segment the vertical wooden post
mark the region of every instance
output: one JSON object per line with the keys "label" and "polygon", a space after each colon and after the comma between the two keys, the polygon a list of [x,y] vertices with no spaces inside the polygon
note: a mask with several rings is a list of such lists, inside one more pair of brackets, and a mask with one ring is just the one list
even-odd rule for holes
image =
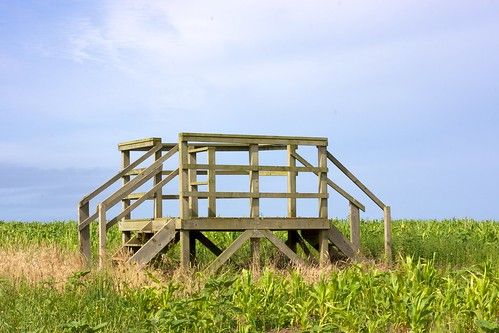
{"label": "vertical wooden post", "polygon": [[[298,236],[298,232],[295,230],[288,230],[287,234],[287,244],[294,253],[297,249]],[[291,194],[296,194],[296,182],[297,172],[293,171],[289,171],[287,179],[287,192]],[[288,166],[292,167],[296,167],[296,158],[292,154],[296,152],[296,145],[288,145],[287,148]],[[287,217],[297,217],[296,202],[297,202],[296,198],[288,198],[288,208]]]}
{"label": "vertical wooden post", "polygon": [[[79,231],[79,237],[80,253],[82,256],[86,265],[90,265],[91,261],[91,254],[90,231],[90,225],[87,225],[86,227]],[[89,201],[79,206],[78,213],[78,220],[80,224],[89,217]]]}
{"label": "vertical wooden post", "polygon": [[[198,185],[196,184],[197,180],[197,169],[189,169],[188,173],[189,179],[189,188],[191,192],[198,192]],[[189,196],[189,211],[191,217],[198,217],[198,196]],[[195,232],[190,231],[190,243],[189,248],[190,256],[190,260],[193,264],[196,259],[196,241]],[[197,164],[197,153],[193,152],[188,154],[188,160],[189,164]]]}
{"label": "vertical wooden post", "polygon": [[[121,164],[122,170],[130,165],[130,151],[126,150],[121,152]],[[122,234],[122,243],[125,244],[131,237],[131,232],[129,231],[123,231]],[[126,199],[122,200],[122,210],[124,210],[128,207],[130,206],[130,201],[129,199]],[[130,181],[131,177],[128,175],[124,175],[122,178],[122,184],[124,187],[126,183]],[[132,218],[130,212],[129,214],[124,215],[123,220]]]}
{"label": "vertical wooden post", "polygon": [[349,206],[349,211],[350,233],[350,237],[353,247],[354,251],[357,255],[360,249],[360,217],[359,208],[352,203],[350,201]]}
{"label": "vertical wooden post", "polygon": [[384,209],[384,241],[385,259],[387,263],[391,263],[392,259],[392,246],[391,225],[391,210],[390,206],[385,206]]}
{"label": "vertical wooden post", "polygon": [[[154,217],[157,218],[162,218],[163,214],[163,207],[162,202],[163,204],[162,195],[162,190],[161,188],[155,193],[154,204]],[[160,167],[158,173],[155,174],[154,179],[154,185],[158,184],[162,179],[162,172],[163,166]],[[162,155],[162,150],[160,150],[155,153],[155,160],[158,160]]]}
{"label": "vertical wooden post", "polygon": [[[259,267],[260,255],[260,238],[251,238],[251,251],[253,263],[254,267]],[[250,176],[250,194],[257,195],[259,192],[259,170],[251,170],[249,174]],[[250,166],[259,166],[259,153],[258,144],[249,144],[249,162]],[[259,196],[253,196],[250,199],[250,217],[255,218],[259,217],[260,213]]]}
{"label": "vertical wooden post", "polygon": [[[328,232],[327,230],[321,230],[319,233],[319,261],[321,266],[326,265],[329,261],[329,257],[328,240],[327,236]],[[318,166],[322,168],[327,168],[327,150],[325,146],[318,146]],[[319,193],[324,194],[328,194],[327,176],[327,172],[322,170],[319,174]],[[328,220],[328,198],[319,198],[319,217]]]}
{"label": "vertical wooden post", "polygon": [[97,209],[98,209],[99,234],[99,268],[101,269],[105,267],[107,258],[106,257],[106,243],[107,229],[106,212],[106,208],[103,204],[99,204]]}
{"label": "vertical wooden post", "polygon": [[208,217],[216,217],[216,169],[215,148],[210,146],[208,149],[208,167],[209,165],[208,174],[208,213]]}
{"label": "vertical wooden post", "polygon": [[[182,220],[190,218],[189,205],[189,198],[186,193],[189,189],[188,176],[188,170],[185,166],[187,163],[188,147],[186,141],[180,140],[179,143],[179,199],[180,217]],[[186,269],[190,268],[190,247],[191,243],[190,238],[190,232],[186,230],[180,230],[180,260],[181,268]]]}

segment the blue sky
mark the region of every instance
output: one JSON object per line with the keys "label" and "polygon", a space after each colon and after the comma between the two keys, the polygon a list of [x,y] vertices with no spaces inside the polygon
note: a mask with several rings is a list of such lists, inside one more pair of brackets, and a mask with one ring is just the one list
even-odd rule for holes
{"label": "blue sky", "polygon": [[[437,218],[468,217],[499,220],[499,2],[493,1],[270,1],[237,2],[233,1],[69,1],[0,1],[0,220],[36,220],[75,219],[77,200],[114,173],[120,164],[116,144],[121,141],[156,136],[173,142],[180,131],[316,136],[328,136],[331,151],[386,202],[390,204],[395,218]],[[380,213],[359,190],[349,186],[337,171],[330,176],[351,191],[369,208],[363,217],[380,217]],[[331,216],[346,216],[348,206],[341,198],[333,197]]]}

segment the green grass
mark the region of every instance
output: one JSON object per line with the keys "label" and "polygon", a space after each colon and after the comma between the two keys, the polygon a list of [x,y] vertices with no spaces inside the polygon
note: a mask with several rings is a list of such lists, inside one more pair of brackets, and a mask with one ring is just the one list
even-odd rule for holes
{"label": "green grass", "polygon": [[[248,261],[248,249],[243,249],[238,258],[220,273],[211,277],[197,271],[183,276],[170,272],[162,277],[156,272],[149,274],[149,281],[140,287],[116,282],[115,272],[93,273],[76,272],[61,286],[50,280],[33,282],[26,279],[0,278],[0,332],[275,332],[286,327],[294,332],[499,332],[499,223],[466,220],[428,221],[398,220],[393,223],[395,266],[388,270],[377,264],[351,265],[318,273],[318,269],[301,270],[268,268],[259,273],[238,269],[237,264]],[[54,243],[65,251],[77,252],[76,224],[72,222],[38,223],[22,223],[0,222],[0,248],[26,248]],[[375,220],[361,223],[363,251],[370,258],[381,259],[383,250],[383,225]],[[228,233],[213,234],[216,244],[226,245],[237,235]],[[269,246],[263,248],[264,262],[275,263],[274,253]],[[112,247],[119,247],[119,233],[114,228],[109,237]],[[343,221],[333,222],[348,235],[348,225]],[[199,256],[202,263],[211,258],[204,250]]]}

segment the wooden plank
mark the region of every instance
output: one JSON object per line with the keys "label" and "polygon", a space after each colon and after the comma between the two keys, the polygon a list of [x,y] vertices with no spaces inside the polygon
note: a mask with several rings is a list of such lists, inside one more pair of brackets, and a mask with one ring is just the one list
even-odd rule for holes
{"label": "wooden plank", "polygon": [[[279,193],[261,192],[257,193],[245,192],[214,192],[214,197],[227,199],[230,198],[323,198],[328,199],[328,193],[289,193],[285,192]],[[199,191],[197,192],[186,192],[185,195],[188,196],[194,196],[204,198],[210,197],[210,192]]]}
{"label": "wooden plank", "polygon": [[140,174],[133,179],[129,181],[126,185],[116,191],[104,200],[103,202],[107,207],[111,207],[128,195],[147,181],[154,175],[161,166],[163,162],[172,156],[178,151],[178,147],[174,147],[167,153],[153,163]]}
{"label": "wooden plank", "polygon": [[[215,172],[216,159],[215,148],[210,147],[208,151],[208,162],[207,166],[208,172],[208,192],[206,192],[208,199],[208,217],[215,217],[216,215],[216,170]],[[201,192],[196,192],[199,193]]]}
{"label": "wooden plank", "polygon": [[177,229],[188,230],[214,230],[236,230],[257,229],[280,230],[292,230],[315,229],[329,229],[329,222],[327,219],[317,218],[223,218],[217,217],[219,218],[201,218],[182,220],[177,220]]}
{"label": "wooden plank", "polygon": [[275,246],[294,263],[294,264],[304,266],[306,265],[305,261],[301,258],[287,246],[286,245],[283,241],[274,235],[271,231],[267,230],[257,230]]}
{"label": "wooden plank", "polygon": [[357,252],[353,249],[352,245],[334,225],[332,225],[330,229],[329,231],[328,229],[328,235],[329,241],[333,244],[345,255],[349,258],[351,259],[355,259],[356,257]]}
{"label": "wooden plank", "polygon": [[[172,173],[155,185],[152,189],[147,192],[143,193],[142,196],[120,213],[114,218],[109,221],[107,227],[108,229],[118,222],[120,220],[126,216],[129,216],[131,211],[132,211],[142,203],[146,200],[151,198],[158,193],[158,189],[162,188],[165,185],[169,182],[179,174],[179,170],[177,169]],[[160,217],[155,217],[155,219],[161,218],[163,216],[158,216]]]}
{"label": "wooden plank", "polygon": [[385,205],[381,200],[377,197],[356,177],[338,160],[329,152],[327,152],[327,156],[330,161],[337,167],[353,182],[373,201],[382,209],[384,209]]}
{"label": "wooden plank", "polygon": [[[219,170],[215,170],[216,175],[249,175],[250,171],[246,170],[247,171],[241,171]],[[259,175],[262,176],[285,176],[289,175],[287,171],[260,171]],[[127,173],[127,175],[133,176],[138,174],[144,170],[146,169],[144,168],[140,168],[138,169],[134,169]],[[202,170],[198,169],[197,174],[200,175],[205,175],[209,174],[207,170]],[[163,170],[161,174],[166,175],[172,172],[174,170]]]}
{"label": "wooden plank", "polygon": [[[208,185],[208,181],[196,181],[192,182],[189,182],[190,186],[197,186]],[[196,171],[191,169],[190,171]],[[192,192],[192,189],[191,190]]]}
{"label": "wooden plank", "polygon": [[[189,191],[192,192],[196,192],[198,191],[197,170],[195,169],[189,169],[188,172]],[[194,196],[190,196],[189,199],[189,206],[190,214],[193,218],[198,216],[198,198]],[[188,162],[191,163],[195,164],[197,159],[196,152],[193,152],[189,151],[188,158]]]}
{"label": "wooden plank", "polygon": [[148,148],[155,146],[158,144],[161,144],[161,138],[144,138],[146,139],[141,139],[124,142],[118,144],[118,148],[120,151],[129,150],[135,150],[141,148],[141,149]]}
{"label": "wooden plank", "polygon": [[[121,151],[121,168],[122,170],[129,166],[130,164],[130,151],[126,150],[128,151]],[[122,232],[122,244],[126,243],[130,240],[131,236],[130,232]],[[125,174],[122,178],[122,186],[125,186],[128,181],[129,183],[131,176],[126,174]],[[126,210],[130,205],[130,200],[122,200],[122,210]],[[130,213],[127,214],[122,217],[125,219],[130,219],[131,217]],[[158,153],[157,151],[156,154]]]}
{"label": "wooden plank", "polygon": [[[157,188],[156,194],[154,198],[153,215],[156,218],[161,218],[163,215],[162,194],[162,186],[156,187],[158,186],[153,186]],[[161,165],[158,171],[155,175],[153,184],[155,185],[159,184],[162,180],[162,170],[163,166]],[[157,152],[156,151],[155,158],[156,161],[160,159],[162,155],[161,151]]]}
{"label": "wooden plank", "polygon": [[[329,251],[328,244],[327,231],[321,230],[319,233],[319,262],[321,266],[323,266],[329,263]],[[319,182],[319,193],[327,195],[328,191],[327,176],[327,172],[321,172],[318,174]],[[327,198],[319,198],[319,217],[327,219],[328,217],[328,202]],[[323,168],[327,166],[327,160],[326,147],[322,146],[317,147],[318,151],[318,165]]]}
{"label": "wooden plank", "polygon": [[[89,266],[91,263],[91,255],[90,228],[88,225],[78,230],[79,232],[79,245],[80,253],[86,265]],[[89,202],[87,202],[82,205],[79,205],[78,210],[78,216],[79,226],[84,221],[88,219],[89,215]]]}
{"label": "wooden plank", "polygon": [[246,241],[253,236],[254,232],[253,230],[246,230],[213,261],[209,265],[205,271],[214,272],[220,268]]}
{"label": "wooden plank", "polygon": [[[250,179],[250,193],[256,194],[250,198],[250,217],[255,218],[259,217],[260,213],[259,196],[259,171],[252,170],[249,175]],[[250,238],[250,249],[252,261],[253,268],[259,268],[260,256],[260,238]],[[259,166],[259,156],[258,145],[252,143],[249,147],[249,165],[254,166]]]}
{"label": "wooden plank", "polygon": [[103,203],[99,204],[97,209],[98,213],[99,227],[99,268],[102,269],[106,266],[107,257],[106,256],[106,239],[107,231],[106,227],[107,223],[106,218],[106,207]]}
{"label": "wooden plank", "polygon": [[[221,170],[241,172],[244,171],[276,171],[287,172],[291,171],[300,172],[314,172],[312,173],[321,172],[326,172],[328,171],[327,167],[300,167],[278,166],[262,166],[240,165],[222,165],[218,164],[214,169],[218,171]],[[185,168],[192,169],[205,170],[210,169],[210,164],[186,164]]]}
{"label": "wooden plank", "polygon": [[[128,195],[124,198],[121,200],[137,200],[141,198],[146,192],[136,192]],[[177,194],[163,194],[162,197],[163,200],[177,200],[179,199],[179,195]],[[146,198],[146,200],[149,200],[154,198],[155,196],[154,192],[151,197]],[[178,169],[176,170],[172,170],[170,173],[178,171]]]}
{"label": "wooden plank", "polygon": [[175,220],[170,220],[143,245],[133,256],[129,258],[128,262],[134,262],[141,266],[145,265],[148,263],[174,239],[177,232],[175,230]]}
{"label": "wooden plank", "polygon": [[143,231],[145,227],[149,225],[150,231],[157,231],[161,229],[171,218],[163,218],[161,219],[141,219],[131,220],[120,222],[118,222],[119,229],[123,231]]}
{"label": "wooden plank", "polygon": [[360,218],[359,209],[354,204],[350,203],[349,206],[349,213],[350,233],[350,237],[353,247],[354,252],[357,253],[360,251]]}
{"label": "wooden plank", "polygon": [[391,221],[391,210],[390,206],[385,206],[384,209],[384,243],[385,255],[385,259],[387,263],[391,263],[392,261],[392,242]]}
{"label": "wooden plank", "polygon": [[158,151],[162,146],[158,144],[152,148],[139,158],[121,171],[112,177],[107,181],[89,194],[82,198],[81,203],[82,204],[89,201],[99,194],[125,175]]}
{"label": "wooden plank", "polygon": [[184,140],[195,142],[206,142],[229,143],[261,144],[279,144],[286,145],[290,144],[299,145],[327,146],[327,138],[311,137],[280,136],[254,135],[224,134],[191,133],[180,133],[179,136]]}
{"label": "wooden plank", "polygon": [[[79,230],[83,230],[84,229],[92,222],[96,219],[98,218],[98,213],[96,210],[96,212],[87,218],[78,225]],[[86,204],[89,204],[87,201]]]}
{"label": "wooden plank", "polygon": [[[327,178],[327,184],[331,187],[350,202],[354,203],[357,207],[363,211],[365,211],[365,206],[347,192],[344,190],[338,185],[331,180],[332,179]],[[312,166],[312,164],[310,163],[295,151],[292,154],[297,160],[305,166]]]}
{"label": "wooden plank", "polygon": [[[287,174],[287,192],[292,194],[296,194],[296,184],[297,172],[293,171],[289,171]],[[297,248],[298,238],[299,236],[297,230],[288,230],[287,241],[288,245],[293,252],[296,252]],[[297,213],[296,206],[296,202],[297,202],[295,197],[290,197],[287,201],[287,217],[296,217]],[[296,146],[292,145],[288,145],[287,149],[288,167],[296,167],[296,159],[293,155],[293,153],[296,153]]]}
{"label": "wooden plank", "polygon": [[191,250],[190,248],[191,246],[190,231],[186,230],[181,230],[180,233],[180,267],[183,269],[189,269],[191,265]]}
{"label": "wooden plank", "polygon": [[223,251],[200,231],[196,231],[198,232],[195,232],[195,238],[199,241],[212,252],[215,256],[219,256]]}

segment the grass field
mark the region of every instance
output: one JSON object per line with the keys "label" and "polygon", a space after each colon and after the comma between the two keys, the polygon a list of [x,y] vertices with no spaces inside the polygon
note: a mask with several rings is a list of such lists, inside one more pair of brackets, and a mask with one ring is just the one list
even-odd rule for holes
{"label": "grass field", "polygon": [[[263,265],[261,269],[247,267],[249,248],[244,248],[234,260],[216,275],[208,276],[198,269],[186,273],[176,269],[178,260],[176,252],[146,270],[138,270],[132,266],[114,266],[103,272],[86,271],[77,253],[76,223],[72,222],[32,223],[0,222],[0,332],[312,332],[499,332],[499,223],[492,221],[453,220],[439,221],[397,220],[393,224],[395,262],[392,268],[382,264],[383,242],[383,227],[380,221],[368,221],[361,224],[363,252],[368,259],[365,263],[334,266],[321,270],[315,267],[286,267],[286,262],[269,246],[263,247]],[[226,245],[237,235],[228,233],[212,235],[217,244]],[[119,248],[120,236],[115,228],[109,235],[110,247]],[[212,257],[205,251],[198,255],[201,269]],[[332,222],[348,234],[348,223],[340,220]]]}

